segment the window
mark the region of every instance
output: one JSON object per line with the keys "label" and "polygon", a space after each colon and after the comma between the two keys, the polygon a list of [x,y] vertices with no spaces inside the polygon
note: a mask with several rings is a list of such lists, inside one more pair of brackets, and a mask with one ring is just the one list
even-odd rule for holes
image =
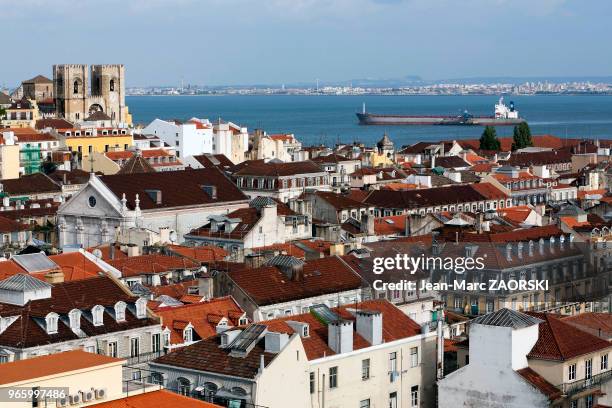
{"label": "window", "polygon": [[125,321],[125,312],[126,306],[125,302],[120,301],[116,303],[114,307],[115,311],[115,318],[117,322],[121,322]]}
{"label": "window", "polygon": [[185,378],[179,377],[177,380],[177,392],[182,395],[186,396],[189,395],[190,391],[190,382],[189,380]]}
{"label": "window", "polygon": [[161,349],[161,334],[159,333],[156,333],[152,334],[152,341],[151,339],[152,347],[152,352],[159,352]]}
{"label": "window", "polygon": [[568,380],[571,381],[575,380],[576,378],[576,364],[574,363],[568,367]]}
{"label": "window", "polygon": [[570,408],[578,408],[578,400],[574,400],[570,402]]}
{"label": "window", "polygon": [[337,388],[338,384],[338,367],[336,366],[334,367],[329,368],[329,387],[330,389]]}
{"label": "window", "polygon": [[592,359],[587,359],[589,360],[585,360],[585,379],[590,379],[592,376]]}
{"label": "window", "polygon": [[389,354],[389,366],[390,382],[394,382],[396,378],[397,368],[397,352],[393,352]]}
{"label": "window", "polygon": [[139,339],[138,337],[134,337],[130,339],[130,357],[138,357],[140,353]]}
{"label": "window", "polygon": [[152,374],[151,372],[151,383],[154,384],[159,385],[163,385],[163,376],[161,373],[157,372],[153,372]]}
{"label": "window", "polygon": [[366,400],[361,400],[359,406],[361,408],[370,408],[370,399],[364,399]]}
{"label": "window", "polygon": [[370,359],[366,359],[362,360],[362,380],[368,380],[370,377]]}
{"label": "window", "polygon": [[146,299],[142,298],[141,298],[136,301],[136,312],[137,318],[141,319],[146,318]]}
{"label": "window", "polygon": [[416,385],[411,387],[411,407],[418,407],[419,401],[419,389],[418,385]]}
{"label": "window", "polygon": [[602,371],[608,369],[608,354],[606,354],[601,356],[601,361],[600,368]]}
{"label": "window", "polygon": [[58,322],[59,316],[55,313],[48,313],[46,317],[46,330],[48,334],[54,334],[58,332]]}
{"label": "window", "polygon": [[191,342],[193,339],[193,332],[192,328],[186,328],[183,332],[183,341],[186,343]]}
{"label": "window", "polygon": [[115,83],[114,79],[111,79],[109,85],[109,91],[113,92],[115,87]]}
{"label": "window", "polygon": [[314,394],[315,392],[315,374],[314,372],[310,372],[309,376],[310,382],[310,394]]}
{"label": "window", "polygon": [[9,356],[5,354],[0,354],[0,364],[9,362]]}
{"label": "window", "polygon": [[96,352],[96,347],[93,345],[87,345],[89,346],[85,346],[84,349],[85,352],[92,353],[92,354]]}
{"label": "window", "polygon": [[389,408],[397,408],[397,392],[393,392],[389,394]]}
{"label": "window", "polygon": [[93,307],[91,312],[94,326],[99,326],[103,325],[103,317],[104,307],[100,305],[97,305]]}
{"label": "window", "polygon": [[107,355],[111,357],[117,357],[117,348],[118,346],[116,341],[111,341],[113,342],[109,342],[107,346]]}
{"label": "window", "polygon": [[411,367],[415,367],[418,366],[418,347],[412,347],[410,350],[410,357]]}

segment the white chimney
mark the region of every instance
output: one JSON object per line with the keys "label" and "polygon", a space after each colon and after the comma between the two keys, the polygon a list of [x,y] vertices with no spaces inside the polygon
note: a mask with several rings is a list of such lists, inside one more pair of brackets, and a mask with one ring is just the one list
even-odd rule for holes
{"label": "white chimney", "polygon": [[328,324],[328,345],[334,352],[339,354],[353,351],[353,321],[340,319],[339,320]]}
{"label": "white chimney", "polygon": [[374,346],[381,344],[383,340],[382,335],[382,321],[383,317],[381,312],[377,311],[359,310],[356,313],[356,331],[369,343]]}

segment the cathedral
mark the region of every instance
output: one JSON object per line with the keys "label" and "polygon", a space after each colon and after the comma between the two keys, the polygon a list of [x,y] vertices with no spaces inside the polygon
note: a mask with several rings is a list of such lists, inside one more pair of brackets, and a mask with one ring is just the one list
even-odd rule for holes
{"label": "cathedral", "polygon": [[57,116],[73,122],[108,120],[115,124],[129,124],[131,120],[125,101],[125,70],[123,64],[97,65],[67,64],[69,65],[53,65],[53,87],[56,111]]}

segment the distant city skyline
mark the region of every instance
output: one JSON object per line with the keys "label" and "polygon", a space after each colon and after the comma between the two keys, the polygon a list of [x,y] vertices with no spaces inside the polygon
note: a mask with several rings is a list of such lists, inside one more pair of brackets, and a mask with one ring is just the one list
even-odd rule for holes
{"label": "distant city skyline", "polygon": [[126,85],[131,87],[180,84],[219,85],[303,83],[332,83],[359,78],[390,79],[414,75],[427,80],[479,77],[604,77],[612,75],[612,54],[605,52],[612,30],[606,18],[612,14],[612,3],[602,0],[583,2],[556,0],[469,0],[464,2],[415,0],[274,0],[263,2],[240,0],[157,0],[59,1],[23,0],[16,2],[0,0],[0,21],[6,33],[5,39],[11,44],[10,63],[3,64],[0,86],[13,86],[38,74],[51,77],[51,65],[65,63],[121,63],[126,65]]}

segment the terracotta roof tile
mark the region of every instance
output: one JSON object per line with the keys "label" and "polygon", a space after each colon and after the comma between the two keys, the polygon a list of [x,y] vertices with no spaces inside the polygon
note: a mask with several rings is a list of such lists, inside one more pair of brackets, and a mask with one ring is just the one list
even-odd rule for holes
{"label": "terracotta roof tile", "polygon": [[81,350],[73,350],[50,355],[21,360],[3,364],[0,373],[0,384],[7,384],[49,376],[93,367],[122,362],[123,360],[98,354],[85,352]]}
{"label": "terracotta roof tile", "polygon": [[304,262],[302,280],[292,280],[277,267],[269,266],[230,272],[228,276],[260,306],[279,303],[356,289],[362,287],[362,282],[359,276],[338,257],[328,257]]}
{"label": "terracotta roof tile", "polygon": [[155,274],[180,269],[192,269],[197,268],[201,265],[189,259],[181,257],[153,254],[145,255],[122,258],[108,261],[109,264],[117,269],[121,272],[123,277],[135,276],[143,274]]}
{"label": "terracotta roof tile", "polygon": [[[183,338],[182,327],[179,331],[174,325],[174,322],[179,321],[185,322],[191,324],[197,336],[193,340],[208,338],[217,334],[216,329],[217,323],[224,317],[228,320],[229,326],[237,326],[239,323],[238,319],[244,315],[244,312],[231,296],[227,296],[196,303],[174,307],[166,307],[158,308],[154,311],[162,319],[162,325],[171,329],[171,344],[178,344],[183,343]],[[209,320],[209,316],[214,318]]]}
{"label": "terracotta roof tile", "polygon": [[556,387],[545,379],[535,371],[528,367],[516,371],[518,374],[528,382],[535,387],[545,395],[549,400],[553,401],[561,397],[561,391]]}
{"label": "terracotta roof tile", "polygon": [[539,336],[538,340],[528,355],[528,358],[532,358],[550,360],[559,360],[564,361],[582,355],[596,351],[608,349],[612,347],[611,343],[589,333],[579,329],[556,316],[548,313],[538,313],[530,312],[529,314],[545,321],[539,325]]}
{"label": "terracotta roof tile", "polygon": [[173,408],[177,407],[186,408],[222,408],[221,406],[185,396],[162,389],[160,390],[137,394],[133,394],[123,398],[92,405],[91,406],[97,408]]}

